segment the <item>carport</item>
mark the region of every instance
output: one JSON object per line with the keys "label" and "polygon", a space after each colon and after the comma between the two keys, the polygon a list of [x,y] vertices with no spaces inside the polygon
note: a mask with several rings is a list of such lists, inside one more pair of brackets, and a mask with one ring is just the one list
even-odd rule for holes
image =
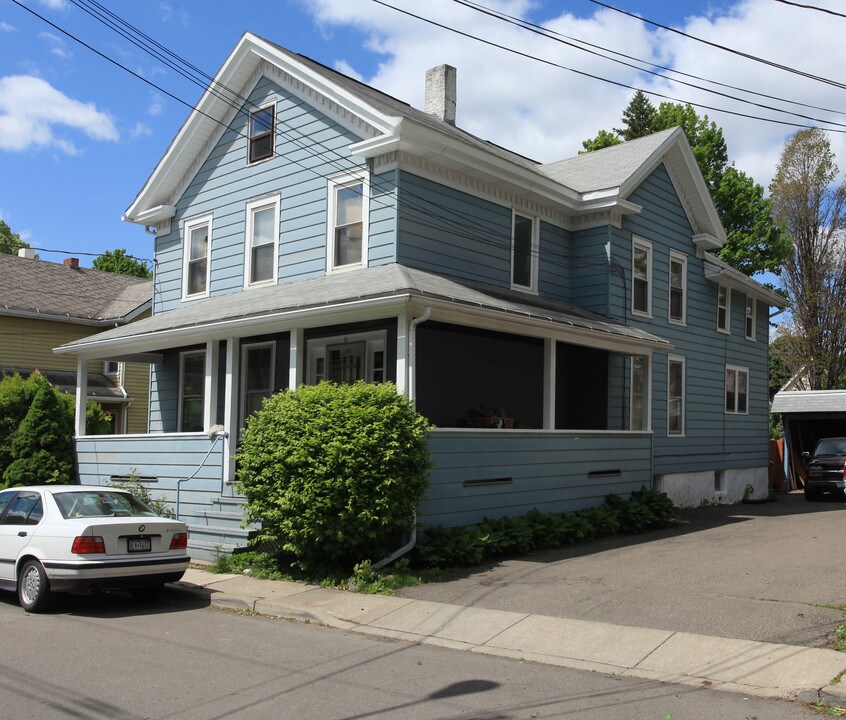
{"label": "carport", "polygon": [[805,467],[802,457],[802,452],[811,452],[819,438],[835,436],[846,436],[846,390],[806,391],[783,390],[774,396],[771,411],[781,415],[784,429],[784,453],[785,473],[790,487],[796,489],[804,487]]}

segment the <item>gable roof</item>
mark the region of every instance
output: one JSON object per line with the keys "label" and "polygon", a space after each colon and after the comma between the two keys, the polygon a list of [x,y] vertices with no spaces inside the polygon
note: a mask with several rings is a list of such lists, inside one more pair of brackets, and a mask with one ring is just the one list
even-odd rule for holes
{"label": "gable roof", "polygon": [[656,335],[634,327],[629,327],[575,305],[548,300],[506,289],[424,271],[397,264],[389,264],[280,285],[252,289],[248,291],[212,297],[111,330],[66,344],[56,350],[60,353],[76,353],[99,348],[128,348],[132,351],[152,351],[167,345],[172,337],[177,344],[185,345],[209,331],[255,332],[256,327],[266,323],[276,327],[287,318],[294,322],[306,315],[335,314],[344,309],[352,310],[379,301],[396,304],[410,301],[527,324],[531,322],[546,329],[547,333],[570,332],[601,345],[623,344],[642,351],[654,348],[668,349],[671,344]]}
{"label": "gable roof", "polygon": [[0,253],[0,315],[12,315],[91,325],[107,326],[127,322],[151,307],[152,281],[88,268],[82,268],[35,259],[29,259]]}
{"label": "gable roof", "polygon": [[846,413],[846,390],[802,391],[786,391],[782,390],[775,394],[772,404],[771,411],[777,413],[785,414],[796,413],[808,414],[819,413]]}
{"label": "gable roof", "polygon": [[660,162],[665,162],[687,210],[696,233],[708,238],[707,247],[719,247],[725,240],[724,231],[694,157],[682,130],[672,130],[566,160],[544,165],[475,136],[357,80],[248,32],[244,34],[177,134],[172,143],[125,214],[124,220],[150,225],[172,218],[183,180],[196,171],[218,137],[232,121],[262,74],[277,74],[289,90],[312,102],[323,101],[322,109],[363,139],[349,147],[354,156],[369,158],[400,150],[425,158],[434,158],[446,167],[475,175],[483,180],[545,202],[572,215],[615,207],[622,212],[638,212],[640,208],[625,199]]}

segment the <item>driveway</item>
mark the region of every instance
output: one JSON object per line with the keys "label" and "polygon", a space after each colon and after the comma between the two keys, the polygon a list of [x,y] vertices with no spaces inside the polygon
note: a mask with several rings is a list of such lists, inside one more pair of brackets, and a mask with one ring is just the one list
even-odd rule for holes
{"label": "driveway", "polygon": [[842,560],[846,544],[846,505],[842,502],[807,503],[801,494],[789,494],[772,503],[709,507],[685,512],[680,526],[640,536],[615,538],[503,561],[453,573],[442,581],[400,591],[403,596],[441,602],[708,635],[814,647],[828,647],[846,613],[832,607],[846,603],[846,575]]}

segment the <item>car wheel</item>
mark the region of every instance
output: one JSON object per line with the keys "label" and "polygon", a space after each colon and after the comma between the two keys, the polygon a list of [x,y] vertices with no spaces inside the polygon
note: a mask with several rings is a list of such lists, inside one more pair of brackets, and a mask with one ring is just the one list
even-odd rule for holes
{"label": "car wheel", "polygon": [[24,563],[18,579],[18,596],[20,604],[26,612],[37,613],[47,610],[51,604],[52,594],[49,585],[49,581],[42,565],[37,560],[29,560]]}
{"label": "car wheel", "polygon": [[164,590],[164,585],[162,584],[135,588],[131,588],[129,591],[134,600],[144,602],[151,602],[157,599]]}

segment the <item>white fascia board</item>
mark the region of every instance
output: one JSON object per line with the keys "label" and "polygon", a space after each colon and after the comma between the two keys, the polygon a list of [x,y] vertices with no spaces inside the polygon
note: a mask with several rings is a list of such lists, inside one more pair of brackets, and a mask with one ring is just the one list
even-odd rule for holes
{"label": "white fascia board", "polygon": [[170,219],[174,217],[176,213],[176,207],[172,205],[160,205],[138,213],[134,218],[126,215],[121,218],[122,221],[135,223],[147,226],[156,224],[162,221]]}
{"label": "white fascia board", "polygon": [[617,209],[620,213],[625,215],[632,214],[640,214],[643,209],[641,205],[622,199],[616,191],[609,193],[590,193],[585,195],[583,203],[579,206],[579,210],[584,213],[589,212],[594,212],[598,210]]}
{"label": "white fascia board", "polygon": [[16,310],[3,307],[0,311],[1,316],[15,317],[47,321],[86,326],[103,328],[123,324],[123,319],[84,318],[67,315],[59,315],[34,311]]}
{"label": "white fascia board", "polygon": [[720,249],[724,244],[717,238],[712,235],[705,233],[701,233],[693,236],[692,241],[695,246],[705,251],[716,250]]}
{"label": "white fascia board", "polygon": [[705,278],[709,280],[732,288],[749,295],[772,306],[784,310],[789,306],[788,301],[749,277],[710,254],[706,252],[703,266]]}

